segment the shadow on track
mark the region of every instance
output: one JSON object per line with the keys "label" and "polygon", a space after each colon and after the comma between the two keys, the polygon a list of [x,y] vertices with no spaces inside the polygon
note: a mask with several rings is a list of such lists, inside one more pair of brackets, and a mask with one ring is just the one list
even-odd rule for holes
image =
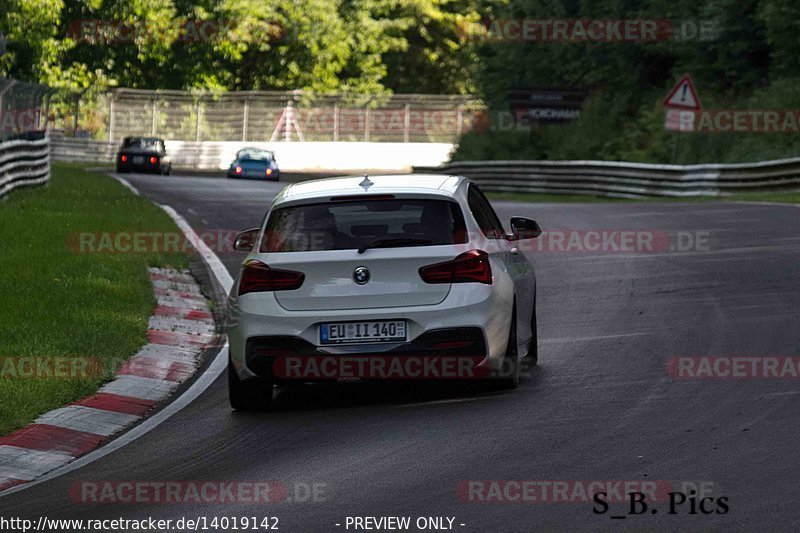
{"label": "shadow on track", "polygon": [[[454,401],[452,403],[483,400],[503,397],[521,399],[522,395],[528,395],[546,379],[547,370],[538,366],[527,371],[523,378],[519,389],[515,391],[502,390],[490,380],[439,381],[435,380],[373,381],[360,381],[329,383],[310,383],[277,386],[271,406],[270,413],[314,411],[387,405],[421,404]],[[247,415],[237,411],[236,415]]]}

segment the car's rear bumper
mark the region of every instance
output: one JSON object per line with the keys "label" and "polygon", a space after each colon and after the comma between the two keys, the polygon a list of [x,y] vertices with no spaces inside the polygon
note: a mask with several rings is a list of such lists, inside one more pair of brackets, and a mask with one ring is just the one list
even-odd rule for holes
{"label": "car's rear bumper", "polygon": [[[453,286],[447,297],[437,305],[314,311],[288,311],[278,304],[273,293],[253,293],[229,299],[229,320],[228,327],[231,361],[241,380],[263,374],[268,363],[258,362],[261,358],[288,355],[301,357],[314,356],[361,355],[365,356],[412,355],[427,357],[440,355],[478,357],[494,368],[499,367],[505,353],[512,313],[513,293],[502,291],[495,285],[462,284]],[[319,325],[326,322],[391,320],[404,319],[407,325],[407,340],[402,343],[378,343],[323,346],[319,340]],[[438,342],[474,340],[470,345],[456,345],[460,351],[454,352],[447,345],[433,346]],[[448,338],[434,342],[443,333]]]}
{"label": "car's rear bumper", "polygon": [[160,173],[162,170],[162,166],[160,162],[154,165],[149,163],[141,164],[123,163],[117,162],[116,167],[118,171],[132,172],[151,173]]}
{"label": "car's rear bumper", "polygon": [[270,181],[278,181],[280,177],[280,172],[275,172],[269,176],[264,173],[247,172],[237,173],[228,171],[226,174],[228,178],[235,179],[254,179]]}
{"label": "car's rear bumper", "polygon": [[[245,362],[248,369],[258,376],[287,381],[316,381],[354,378],[367,379],[424,379],[441,378],[464,379],[482,376],[479,367],[486,366],[486,345],[483,332],[479,327],[464,328],[447,328],[428,331],[411,341],[393,345],[389,350],[369,350],[362,352],[329,353],[326,349],[296,337],[254,337],[247,340],[245,351]],[[431,359],[435,360],[433,365],[427,363]]]}

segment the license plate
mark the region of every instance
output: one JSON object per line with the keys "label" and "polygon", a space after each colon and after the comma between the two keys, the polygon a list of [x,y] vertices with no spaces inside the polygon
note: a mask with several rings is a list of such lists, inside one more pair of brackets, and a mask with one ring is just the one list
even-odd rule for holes
{"label": "license plate", "polygon": [[406,322],[401,320],[385,321],[347,322],[321,324],[319,328],[320,344],[326,345],[335,344],[347,344],[373,342],[397,342],[406,340]]}
{"label": "license plate", "polygon": [[144,162],[144,157],[142,156],[134,156],[132,159],[134,164],[143,164]]}

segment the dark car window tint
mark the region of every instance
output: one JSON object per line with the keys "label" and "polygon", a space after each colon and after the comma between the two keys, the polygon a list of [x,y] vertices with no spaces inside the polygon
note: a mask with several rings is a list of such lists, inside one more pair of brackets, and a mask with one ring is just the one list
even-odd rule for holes
{"label": "dark car window tint", "polygon": [[457,203],[445,200],[407,199],[394,199],[303,205],[276,209],[269,217],[261,252],[281,252],[355,249],[377,240],[390,239],[402,240],[401,246],[454,244],[467,242],[463,216]]}
{"label": "dark car window tint", "polygon": [[502,224],[488,201],[481,191],[473,184],[471,184],[468,193],[468,205],[478,225],[485,236],[489,238],[499,239],[504,237],[505,233]]}
{"label": "dark car window tint", "polygon": [[237,155],[237,159],[242,160],[248,160],[263,161],[267,162],[271,161],[272,157],[271,152],[265,151],[243,150]]}
{"label": "dark car window tint", "polygon": [[146,139],[138,137],[124,138],[122,146],[124,148],[134,148],[152,150],[156,150],[161,152],[165,152],[164,144],[162,140],[158,139]]}

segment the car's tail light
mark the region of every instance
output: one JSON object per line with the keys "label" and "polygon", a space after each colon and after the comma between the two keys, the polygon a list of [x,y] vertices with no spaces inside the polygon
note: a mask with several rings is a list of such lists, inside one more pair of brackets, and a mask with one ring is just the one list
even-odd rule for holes
{"label": "car's tail light", "polygon": [[249,260],[244,263],[243,269],[239,285],[238,294],[241,295],[253,292],[266,292],[297,289],[303,284],[305,277],[304,273],[293,271],[274,269],[259,261],[255,260]]}
{"label": "car's tail light", "polygon": [[242,168],[241,166],[237,166],[235,167],[235,171],[237,174],[241,174],[242,172]]}
{"label": "car's tail light", "polygon": [[491,284],[493,280],[488,253],[478,250],[470,250],[459,255],[453,260],[421,267],[419,273],[424,282],[431,284],[442,283],[462,283],[475,282],[487,284]]}
{"label": "car's tail light", "polygon": [[266,174],[269,175],[271,175],[273,171],[271,170],[273,169],[267,168],[266,170]]}
{"label": "car's tail light", "polygon": [[153,155],[150,159],[150,163],[152,164],[156,164],[158,160],[158,158],[154,156]]}
{"label": "car's tail light", "polygon": [[128,158],[127,157],[126,155],[122,155],[120,158],[122,162],[126,162]]}

